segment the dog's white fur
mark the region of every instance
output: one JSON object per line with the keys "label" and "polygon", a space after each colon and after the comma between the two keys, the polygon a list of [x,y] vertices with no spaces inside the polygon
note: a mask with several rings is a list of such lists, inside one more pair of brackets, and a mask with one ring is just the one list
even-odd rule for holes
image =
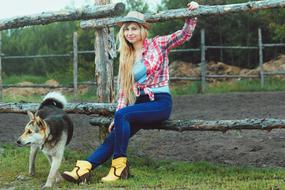
{"label": "dog's white fur", "polygon": [[65,95],[64,97],[61,93],[57,92],[51,92],[47,94],[43,99],[43,101],[47,100],[48,99],[53,99],[58,101],[62,103],[64,108],[65,106],[66,108],[67,102],[67,101],[65,97]]}
{"label": "dog's white fur", "polygon": [[73,125],[70,118],[58,107],[58,103],[61,104],[61,107],[65,106],[67,102],[64,96],[57,92],[51,92],[44,97],[43,101],[38,110],[35,114],[28,111],[28,115],[30,119],[26,126],[23,134],[18,138],[17,143],[18,145],[22,146],[30,144],[31,146],[29,158],[29,174],[33,176],[35,173],[35,161],[36,155],[39,149],[45,154],[51,166],[49,174],[47,180],[45,184],[42,188],[51,187],[54,183],[63,180],[58,170],[60,166],[63,157],[65,146],[70,142],[73,131]]}

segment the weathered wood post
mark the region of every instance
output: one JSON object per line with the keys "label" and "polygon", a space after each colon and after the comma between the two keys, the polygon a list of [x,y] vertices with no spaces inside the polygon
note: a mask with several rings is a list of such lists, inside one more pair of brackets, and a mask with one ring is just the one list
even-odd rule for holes
{"label": "weathered wood post", "polygon": [[0,30],[0,101],[4,100],[3,99],[3,88],[2,73],[2,33]]}
{"label": "weathered wood post", "polygon": [[77,32],[74,32],[73,35],[73,66],[74,64],[73,69],[73,94],[75,100],[77,98],[78,82],[78,49],[77,40],[78,42],[77,37]]}
{"label": "weathered wood post", "polygon": [[205,56],[206,52],[205,54],[206,49],[205,44],[205,31],[203,28],[201,31],[201,70],[200,68],[201,72],[201,92],[204,93],[206,89],[206,60]]}
{"label": "weathered wood post", "polygon": [[258,40],[259,56],[259,62],[260,72],[261,88],[264,88],[264,76],[263,61],[263,50],[262,35],[260,27],[258,30]]}
{"label": "weathered wood post", "polygon": [[[114,93],[113,70],[113,63],[112,59],[116,56],[115,44],[113,39],[111,39],[114,35],[112,29],[105,27],[103,28],[96,28],[95,33],[95,62],[96,66],[95,69],[95,73],[97,88],[97,92],[98,102],[102,102],[107,103],[114,101]],[[99,137],[101,141],[103,141],[108,132],[106,129],[101,127],[99,133]],[[95,5],[105,5],[110,3],[110,0],[95,0]],[[115,52],[115,54],[109,53],[111,52]]]}

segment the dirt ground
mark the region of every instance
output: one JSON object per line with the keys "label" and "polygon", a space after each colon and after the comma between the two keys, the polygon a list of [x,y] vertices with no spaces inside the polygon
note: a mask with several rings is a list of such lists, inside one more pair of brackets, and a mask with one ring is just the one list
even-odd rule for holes
{"label": "dirt ground", "polygon": [[[229,131],[225,133],[217,132],[207,132],[189,131],[181,133],[177,132],[161,131],[157,130],[141,131],[131,139],[129,146],[130,153],[139,156],[146,156],[156,159],[162,159],[188,161],[208,161],[214,163],[220,163],[232,165],[249,165],[261,167],[275,166],[280,167],[285,167],[284,157],[285,155],[285,130],[280,129],[275,129],[270,132],[255,130]],[[172,119],[205,119],[209,120],[230,119],[261,118],[271,117],[272,118],[285,118],[285,92],[264,92],[262,93],[234,93],[218,95],[211,94],[174,97],[174,106]],[[81,115],[71,115],[75,125],[75,132],[71,143],[67,148],[90,152],[99,145],[98,134],[98,128],[90,125],[88,120],[93,116]],[[20,114],[12,114],[0,113],[0,148],[2,143],[14,143],[19,135],[22,131],[27,120],[27,116]]]}

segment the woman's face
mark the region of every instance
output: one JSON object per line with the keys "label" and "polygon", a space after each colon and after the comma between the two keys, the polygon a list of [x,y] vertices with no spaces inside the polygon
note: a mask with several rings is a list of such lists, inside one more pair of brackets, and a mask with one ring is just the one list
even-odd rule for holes
{"label": "woman's face", "polygon": [[141,33],[141,29],[139,25],[137,23],[133,22],[130,22],[132,23],[126,25],[124,28],[124,36],[127,41],[132,44],[134,44],[138,42],[142,41]]}

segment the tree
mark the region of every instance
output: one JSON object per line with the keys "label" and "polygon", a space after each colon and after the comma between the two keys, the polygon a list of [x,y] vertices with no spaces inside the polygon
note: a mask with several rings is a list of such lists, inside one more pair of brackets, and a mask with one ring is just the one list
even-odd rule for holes
{"label": "tree", "polygon": [[[209,45],[229,45],[252,46],[257,46],[257,31],[259,27],[262,29],[263,37],[263,42],[273,42],[278,40],[280,41],[284,40],[284,11],[283,9],[277,9],[269,10],[254,12],[246,12],[238,13],[222,16],[203,16],[199,17],[197,26],[190,42],[187,42],[179,48],[200,48],[200,29],[205,28],[206,44]],[[252,68],[258,66],[258,50],[231,50],[209,49],[207,51],[207,60],[222,61],[226,63],[243,67]],[[160,23],[153,24],[151,32],[152,35],[165,35],[180,29],[183,24],[183,20],[178,19]],[[170,55],[170,60],[179,59],[196,63],[200,63],[200,53],[190,52],[185,53],[176,53]],[[185,8],[189,1],[185,0],[178,1],[168,0],[164,0],[158,10],[164,10],[181,8]],[[199,4],[211,5],[226,4],[230,4],[248,2],[248,0],[198,0]],[[271,49],[266,49],[265,60],[271,59],[278,55],[278,53],[284,52],[284,48],[279,48],[279,51]]]}

